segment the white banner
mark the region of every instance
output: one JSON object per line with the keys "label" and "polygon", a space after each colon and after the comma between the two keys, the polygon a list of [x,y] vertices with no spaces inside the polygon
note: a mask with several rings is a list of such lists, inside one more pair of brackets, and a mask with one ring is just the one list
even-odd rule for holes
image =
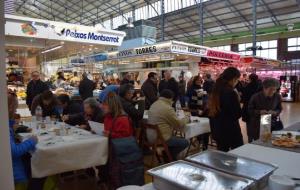
{"label": "white banner", "polygon": [[49,21],[41,22],[39,19],[39,22],[32,21],[28,19],[30,21],[22,20],[18,20],[6,19],[5,30],[5,35],[16,36],[45,39],[54,40],[67,41],[87,43],[101,45],[120,46],[122,43],[125,36],[124,32],[115,31],[103,29],[98,29],[94,27],[90,27],[78,25],[73,25],[65,23],[61,23]]}

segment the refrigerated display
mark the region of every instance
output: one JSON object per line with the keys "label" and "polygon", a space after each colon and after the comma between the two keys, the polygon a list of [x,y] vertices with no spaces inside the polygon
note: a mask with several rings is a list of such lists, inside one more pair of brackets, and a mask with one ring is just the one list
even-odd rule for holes
{"label": "refrigerated display", "polygon": [[296,98],[296,89],[297,79],[298,81],[297,76],[280,76],[280,93],[282,97],[282,101],[290,102],[294,102]]}

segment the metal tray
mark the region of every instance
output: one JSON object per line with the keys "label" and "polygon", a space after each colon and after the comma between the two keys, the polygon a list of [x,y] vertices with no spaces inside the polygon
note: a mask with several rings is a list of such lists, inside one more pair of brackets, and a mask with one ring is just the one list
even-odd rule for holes
{"label": "metal tray", "polygon": [[221,152],[219,151],[209,150],[187,157],[186,160],[192,162],[211,168],[224,172],[234,175],[236,175],[258,181],[267,176],[273,173],[278,167],[271,164],[258,161],[251,159],[238,156],[228,153]]}
{"label": "metal tray", "polygon": [[154,168],[147,171],[147,173],[154,177],[153,183],[155,187],[159,190],[214,190],[212,189],[220,190],[229,189],[235,190],[239,190],[250,189],[254,185],[254,181],[249,179],[224,173],[192,163],[184,161],[177,161],[171,163]]}

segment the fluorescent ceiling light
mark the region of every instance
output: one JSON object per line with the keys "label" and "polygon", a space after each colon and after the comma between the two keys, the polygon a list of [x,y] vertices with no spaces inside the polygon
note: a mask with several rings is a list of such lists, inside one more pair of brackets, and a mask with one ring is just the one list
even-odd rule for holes
{"label": "fluorescent ceiling light", "polygon": [[53,51],[57,49],[59,49],[63,47],[64,46],[61,45],[54,47],[43,51],[41,52],[42,54]]}

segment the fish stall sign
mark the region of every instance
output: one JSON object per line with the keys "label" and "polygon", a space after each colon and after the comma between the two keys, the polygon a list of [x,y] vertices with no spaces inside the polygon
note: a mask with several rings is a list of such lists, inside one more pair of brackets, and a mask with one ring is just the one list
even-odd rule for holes
{"label": "fish stall sign", "polygon": [[101,45],[115,46],[119,46],[122,44],[123,40],[126,35],[125,32],[104,29],[100,29],[93,27],[73,24],[50,21],[39,19],[28,18],[19,16],[11,15],[5,15],[5,36],[13,36],[26,37],[40,39],[54,40],[63,41],[67,41],[81,43],[85,43]]}
{"label": "fish stall sign", "polygon": [[73,31],[69,29],[68,28],[65,32],[65,36],[68,37],[80,39],[95,41],[99,41],[112,42],[119,43],[119,37],[109,35],[105,35],[93,32],[79,32],[75,30]]}

